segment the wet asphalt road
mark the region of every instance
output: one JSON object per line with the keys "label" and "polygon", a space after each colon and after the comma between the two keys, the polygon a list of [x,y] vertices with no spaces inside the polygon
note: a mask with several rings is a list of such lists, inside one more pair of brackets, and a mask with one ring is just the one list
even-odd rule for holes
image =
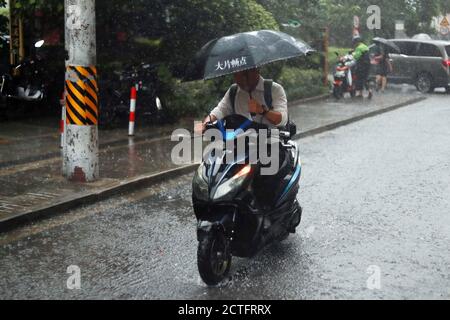
{"label": "wet asphalt road", "polygon": [[[298,233],[289,237],[285,242],[274,244],[253,259],[234,259],[229,281],[216,288],[208,288],[199,279],[196,264],[196,246],[195,221],[191,208],[190,192],[191,176],[185,176],[154,187],[69,212],[54,218],[0,235],[0,298],[77,299],[413,299],[450,299],[450,101],[448,96],[435,94],[424,102],[299,141],[304,164],[299,198],[304,208],[303,220]],[[67,290],[67,267],[71,265],[79,266],[81,273],[81,290]],[[371,290],[367,286],[368,279],[375,279],[370,270],[379,271],[380,288]]]}

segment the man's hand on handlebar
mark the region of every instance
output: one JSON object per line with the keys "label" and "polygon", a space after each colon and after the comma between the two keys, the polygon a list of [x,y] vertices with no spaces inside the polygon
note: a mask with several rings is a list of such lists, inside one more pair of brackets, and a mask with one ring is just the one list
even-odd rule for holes
{"label": "man's hand on handlebar", "polygon": [[264,109],[261,104],[256,101],[257,100],[251,99],[250,99],[248,104],[249,112],[252,114],[260,114],[264,112]]}
{"label": "man's hand on handlebar", "polygon": [[205,130],[206,126],[205,123],[201,122],[196,122],[194,128],[194,134],[198,135],[202,135]]}
{"label": "man's hand on handlebar", "polygon": [[203,121],[203,122],[196,123],[195,127],[194,128],[194,133],[197,134],[201,135],[205,132],[207,124],[210,123],[212,123],[218,119],[213,115],[208,115]]}

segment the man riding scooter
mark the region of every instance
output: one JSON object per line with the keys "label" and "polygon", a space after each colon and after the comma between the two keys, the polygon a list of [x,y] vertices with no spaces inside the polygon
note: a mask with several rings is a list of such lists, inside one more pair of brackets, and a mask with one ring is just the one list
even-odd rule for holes
{"label": "man riding scooter", "polygon": [[[231,114],[236,113],[260,123],[266,124],[270,127],[279,127],[286,126],[288,119],[287,112],[287,100],[285,92],[282,86],[272,81],[271,93],[272,95],[272,110],[268,108],[264,100],[265,86],[265,80],[261,77],[258,69],[255,68],[235,73],[233,77],[238,87],[230,88],[216,108],[212,111],[210,115],[206,117],[201,125],[196,128],[196,132],[204,132],[206,123],[215,121],[223,118]],[[231,95],[235,95],[234,104],[234,111],[232,104]],[[256,116],[252,119],[252,114]]]}
{"label": "man riding scooter", "polygon": [[[207,155],[194,176],[193,183],[193,207],[198,221],[197,234],[199,243],[197,259],[200,276],[207,285],[216,285],[226,277],[230,268],[231,256],[252,257],[266,245],[274,241],[281,241],[287,238],[290,233],[294,233],[301,220],[302,209],[297,200],[301,170],[301,163],[298,145],[289,139],[296,132],[270,130],[270,139],[258,139],[257,149],[270,145],[270,163],[262,162],[263,155],[259,154],[252,161],[252,139],[248,140],[244,137],[253,131],[259,137],[262,132],[281,127],[290,127],[287,112],[287,98],[282,86],[270,80],[264,80],[256,68],[234,73],[236,84],[232,85],[218,105],[205,120],[196,127],[197,134],[212,129],[219,129],[221,138],[227,143]],[[234,149],[238,158],[228,161],[226,155],[232,153]],[[238,149],[239,141],[244,141],[245,149]],[[275,170],[265,174],[268,165]]]}
{"label": "man riding scooter", "polygon": [[[279,84],[270,80],[266,80],[261,76],[258,68],[254,68],[239,72],[234,73],[235,84],[231,86],[221,101],[195,130],[198,134],[204,132],[207,123],[212,123],[234,114],[240,115],[259,124],[265,125],[270,129],[278,129],[285,130],[288,123],[288,115],[287,98],[283,87]],[[277,183],[278,174],[273,175],[259,177],[261,184],[269,182],[272,183]],[[280,143],[278,164],[284,162],[287,152]],[[262,199],[265,196],[261,195]]]}
{"label": "man riding scooter", "polygon": [[206,140],[213,142],[211,150],[209,145],[203,155],[203,160],[194,175],[192,186],[192,203],[197,222],[197,238],[198,242],[197,261],[200,276],[207,285],[216,285],[227,277],[233,256],[250,258],[274,241],[282,241],[295,231],[301,221],[302,209],[297,199],[302,168],[298,144],[290,139],[296,135],[296,126],[288,119],[287,100],[285,92],[281,85],[261,78],[258,68],[269,63],[307,55],[314,51],[309,45],[282,32],[271,30],[260,30],[231,35],[211,40],[197,53],[185,77],[189,81],[202,79],[206,80],[232,74],[236,83],[232,85],[218,105],[203,122],[196,125],[196,133],[205,133]]}
{"label": "man riding scooter", "polygon": [[[196,133],[204,132],[207,123],[211,123],[217,120],[221,120],[230,115],[237,114],[255,122],[266,126],[270,129],[279,129],[289,131],[288,124],[288,114],[287,99],[285,91],[281,85],[273,81],[264,79],[261,75],[258,68],[254,68],[239,72],[234,73],[235,84],[231,86],[223,98],[219,103],[204,120],[200,127],[196,128]],[[277,183],[278,174],[270,176],[261,176],[259,179],[261,183]],[[280,143],[278,163],[283,163],[286,157],[287,152]]]}

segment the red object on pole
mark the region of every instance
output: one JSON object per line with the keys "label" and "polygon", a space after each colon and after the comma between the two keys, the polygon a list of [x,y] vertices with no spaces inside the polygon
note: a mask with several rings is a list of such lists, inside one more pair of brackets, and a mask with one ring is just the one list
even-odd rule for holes
{"label": "red object on pole", "polygon": [[129,136],[134,136],[135,120],[136,103],[137,97],[137,91],[135,86],[134,85],[131,89],[130,106],[129,126]]}
{"label": "red object on pole", "polygon": [[354,16],[353,21],[353,30],[352,35],[353,37],[358,36],[360,36],[360,18],[358,16]]}
{"label": "red object on pole", "polygon": [[133,86],[131,89],[131,99],[132,99],[136,100],[137,98],[137,91],[136,87]]}

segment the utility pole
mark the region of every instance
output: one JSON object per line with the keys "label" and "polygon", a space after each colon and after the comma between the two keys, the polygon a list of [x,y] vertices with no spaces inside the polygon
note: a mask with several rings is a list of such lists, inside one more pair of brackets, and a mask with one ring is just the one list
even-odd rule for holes
{"label": "utility pole", "polygon": [[65,142],[63,158],[63,173],[70,181],[79,182],[92,182],[99,178],[98,131],[98,116],[99,112],[97,72],[96,65],[96,37],[95,14],[95,0],[65,0],[65,45],[67,55],[65,85],[66,123]]}
{"label": "utility pole", "polygon": [[323,52],[324,56],[323,63],[323,80],[324,86],[328,87],[329,83],[328,77],[329,69],[329,57],[328,59],[329,53],[329,28],[328,26],[324,28],[323,39]]}
{"label": "utility pole", "polygon": [[9,0],[9,10],[10,14],[9,18],[10,40],[10,64],[13,66],[19,63],[20,59],[19,58],[19,53],[21,45],[19,16],[16,9],[16,0]]}

